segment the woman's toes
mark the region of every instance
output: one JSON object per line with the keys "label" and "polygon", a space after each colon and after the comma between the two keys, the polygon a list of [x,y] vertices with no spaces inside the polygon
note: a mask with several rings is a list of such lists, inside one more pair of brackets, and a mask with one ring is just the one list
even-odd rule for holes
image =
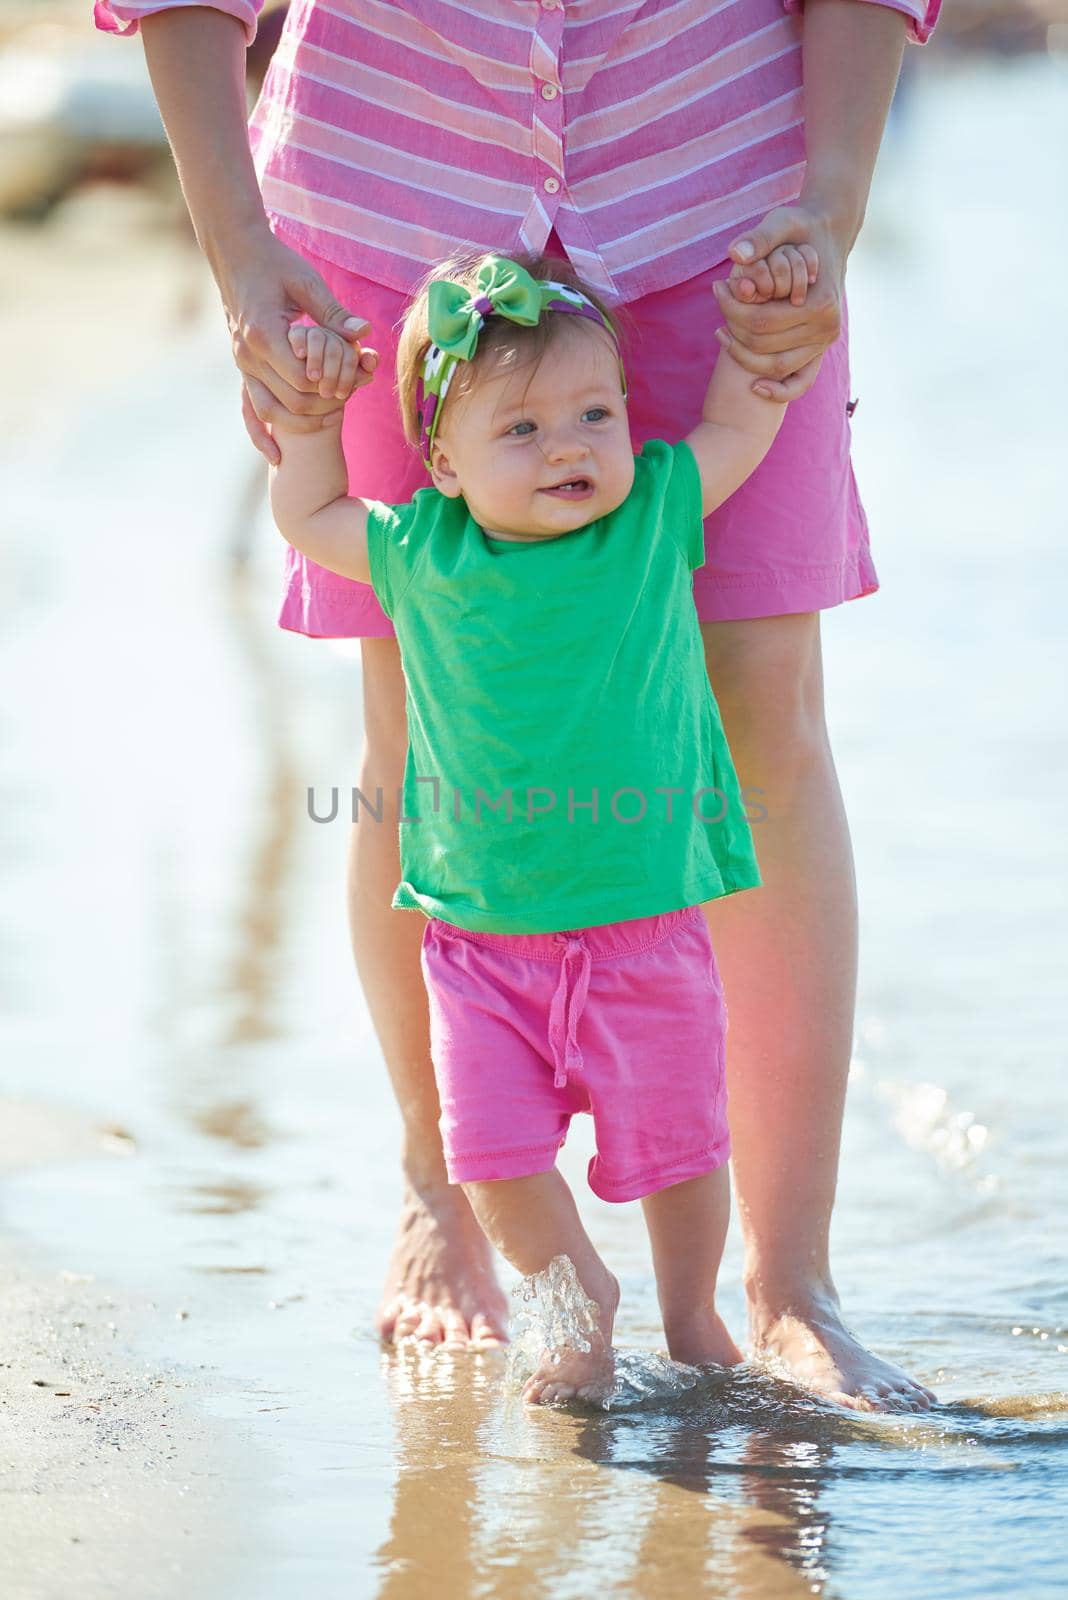
{"label": "woman's toes", "polygon": [[878,1385],[880,1391],[879,1409],[886,1411],[900,1410],[905,1404],[910,1404],[915,1397],[908,1389],[902,1388],[886,1383],[882,1383]]}
{"label": "woman's toes", "polygon": [[401,1311],[396,1317],[393,1326],[393,1340],[396,1344],[412,1337],[421,1320],[422,1314],[421,1310],[417,1308],[409,1308]]}
{"label": "woman's toes", "polygon": [[437,1345],[441,1343],[444,1336],[444,1329],[442,1315],[438,1308],[426,1308],[414,1330],[412,1337],[417,1343]]}
{"label": "woman's toes", "polygon": [[392,1341],[395,1335],[396,1322],[401,1310],[401,1302],[397,1300],[391,1300],[382,1306],[377,1319],[377,1327],[380,1338],[388,1342]]}
{"label": "woman's toes", "polygon": [[460,1311],[455,1308],[447,1308],[442,1315],[443,1329],[442,1344],[445,1349],[454,1351],[465,1350],[469,1347],[470,1337],[466,1319]]}
{"label": "woman's toes", "polygon": [[881,1383],[877,1385],[881,1393],[880,1409],[914,1413],[929,1410],[931,1402],[928,1396],[928,1392],[906,1380],[903,1379],[893,1383]]}
{"label": "woman's toes", "polygon": [[470,1327],[470,1343],[479,1348],[496,1348],[507,1344],[508,1340],[506,1327],[486,1314],[479,1312],[472,1317]]}
{"label": "woman's toes", "polygon": [[438,1336],[432,1331],[437,1325],[436,1313],[429,1308],[420,1305],[408,1309],[398,1318],[395,1326],[394,1343],[436,1341]]}

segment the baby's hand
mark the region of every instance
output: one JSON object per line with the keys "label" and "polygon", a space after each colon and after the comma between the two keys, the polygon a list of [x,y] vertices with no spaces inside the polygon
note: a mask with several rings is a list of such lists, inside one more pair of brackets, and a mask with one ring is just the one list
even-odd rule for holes
{"label": "baby's hand", "polygon": [[743,266],[735,264],[730,275],[731,290],[737,298],[748,304],[761,304],[773,299],[789,299],[793,306],[802,306],[806,303],[808,288],[818,279],[819,259],[815,249],[807,243],[798,245],[782,245],[766,257]]}
{"label": "baby's hand", "polygon": [[298,360],[305,362],[307,379],[317,383],[320,397],[326,399],[334,398],[341,402],[346,401],[355,390],[371,380],[378,362],[378,352],[345,339],[332,331],[315,325],[292,324],[288,334],[290,346]]}

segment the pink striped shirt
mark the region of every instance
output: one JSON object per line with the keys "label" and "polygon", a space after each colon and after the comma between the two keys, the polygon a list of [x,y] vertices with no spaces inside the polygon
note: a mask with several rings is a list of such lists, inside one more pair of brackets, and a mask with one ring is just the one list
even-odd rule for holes
{"label": "pink striped shirt", "polygon": [[[432,265],[460,247],[540,250],[554,228],[578,271],[610,300],[630,300],[686,280],[722,260],[731,239],[777,205],[797,198],[804,170],[800,0],[292,0],[285,28],[249,128],[265,205],[275,230],[293,244],[400,291],[410,291]],[[109,31],[132,32],[140,17],[190,0],[96,0],[96,24]],[[942,0],[874,0],[906,14],[913,39],[926,40]],[[251,40],[261,0],[212,0],[212,6],[242,20]]]}

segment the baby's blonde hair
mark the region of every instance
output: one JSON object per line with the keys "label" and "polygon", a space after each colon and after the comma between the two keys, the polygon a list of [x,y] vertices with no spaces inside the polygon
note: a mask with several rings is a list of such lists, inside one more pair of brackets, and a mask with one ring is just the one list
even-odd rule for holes
{"label": "baby's blonde hair", "polygon": [[[404,318],[397,353],[397,391],[405,436],[417,448],[421,440],[419,392],[425,358],[432,342],[428,330],[428,302],[430,281],[445,278],[475,292],[477,271],[488,258],[486,251],[454,257],[433,270],[418,290]],[[461,362],[449,390],[449,397],[466,392],[489,357],[514,356],[516,365],[538,363],[562,324],[598,325],[583,318],[548,313],[533,327],[521,326],[502,316],[488,316],[471,362]],[[509,256],[537,280],[557,281],[584,294],[603,315],[619,344],[619,328],[602,300],[582,281],[567,259],[532,253]]]}

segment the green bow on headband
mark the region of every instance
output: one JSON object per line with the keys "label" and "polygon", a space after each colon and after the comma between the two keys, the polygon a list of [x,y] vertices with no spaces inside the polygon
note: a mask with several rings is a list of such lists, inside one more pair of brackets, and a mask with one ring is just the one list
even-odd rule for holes
{"label": "green bow on headband", "polygon": [[445,354],[461,360],[471,360],[485,316],[494,313],[522,326],[536,326],[546,300],[547,285],[534,280],[522,266],[503,257],[491,256],[478,269],[475,289],[471,291],[452,280],[438,279],[430,284],[428,296],[428,330],[432,342]]}
{"label": "green bow on headband", "polygon": [[[577,314],[599,324],[616,340],[616,332],[609,318],[581,291],[563,283],[536,279],[519,264],[501,256],[488,256],[478,269],[474,292],[450,279],[434,279],[428,288],[428,330],[431,343],[424,359],[419,407],[423,459],[429,470],[433,445],[444,400],[459,362],[472,360],[486,316],[499,315],[521,326],[536,326],[544,312]],[[626,396],[625,374],[620,360],[621,386]]]}

